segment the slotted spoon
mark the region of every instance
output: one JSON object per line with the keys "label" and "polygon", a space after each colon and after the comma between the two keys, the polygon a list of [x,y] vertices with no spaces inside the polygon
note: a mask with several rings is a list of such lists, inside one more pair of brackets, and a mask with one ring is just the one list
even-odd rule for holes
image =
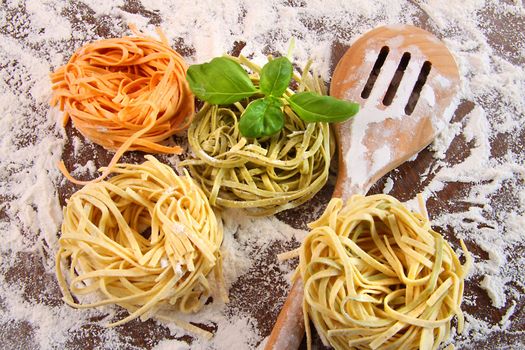
{"label": "slotted spoon", "polygon": [[[457,94],[459,87],[459,73],[455,60],[444,44],[431,33],[411,25],[390,25],[377,28],[363,35],[347,51],[339,62],[332,77],[330,93],[335,97],[358,102],[361,106],[360,112],[348,121],[335,126],[339,149],[339,162],[338,175],[334,196],[347,199],[354,194],[365,194],[378,179],[416,154],[428,145],[449,121],[457,106]],[[265,350],[298,349],[304,334],[303,307],[303,283],[299,279],[293,286],[281,311],[266,345]]]}

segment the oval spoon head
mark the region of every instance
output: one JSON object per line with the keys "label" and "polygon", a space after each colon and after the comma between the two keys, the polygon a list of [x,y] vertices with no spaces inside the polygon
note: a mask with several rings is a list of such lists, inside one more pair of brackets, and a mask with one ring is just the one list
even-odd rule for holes
{"label": "oval spoon head", "polygon": [[349,120],[336,125],[336,133],[339,144],[339,173],[334,195],[346,199],[352,194],[359,193],[364,194],[378,179],[410,158],[427,146],[449,121],[458,105],[457,94],[459,87],[459,73],[455,60],[444,44],[431,33],[411,25],[390,25],[377,28],[365,34],[350,47],[339,62],[332,77],[330,94],[338,98],[358,102],[361,106],[359,113]]}

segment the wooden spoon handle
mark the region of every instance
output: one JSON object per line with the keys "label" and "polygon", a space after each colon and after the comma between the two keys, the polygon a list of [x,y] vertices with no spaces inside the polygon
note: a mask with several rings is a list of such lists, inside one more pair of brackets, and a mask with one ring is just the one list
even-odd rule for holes
{"label": "wooden spoon handle", "polygon": [[[298,278],[294,284],[280,312],[271,334],[265,346],[265,350],[294,350],[299,348],[304,334],[305,328],[303,310],[304,288],[302,279]],[[339,176],[334,190],[333,197],[345,197],[342,199],[347,199],[353,194],[366,193],[367,189],[354,185],[345,173]],[[340,125],[336,129],[337,138],[341,136]],[[339,167],[342,168],[341,163],[341,157],[339,157],[340,161]]]}
{"label": "wooden spoon handle", "polygon": [[303,281],[299,278],[294,284],[279,314],[278,318],[266,345],[264,350],[279,350],[298,349],[304,335],[304,320],[302,307],[303,301]]}
{"label": "wooden spoon handle", "polygon": [[[302,308],[303,304],[304,291],[302,279],[298,278],[294,284],[280,312],[277,320],[265,346],[265,350],[294,350],[299,348],[305,331],[304,317]],[[345,199],[355,193],[366,193],[367,189],[354,185],[351,180],[346,176],[346,172],[340,170],[334,192],[332,197],[339,197]],[[336,127],[336,136],[339,144],[342,131],[340,126],[347,123],[342,123]],[[339,169],[346,168],[341,161],[342,157],[340,153],[339,158]]]}

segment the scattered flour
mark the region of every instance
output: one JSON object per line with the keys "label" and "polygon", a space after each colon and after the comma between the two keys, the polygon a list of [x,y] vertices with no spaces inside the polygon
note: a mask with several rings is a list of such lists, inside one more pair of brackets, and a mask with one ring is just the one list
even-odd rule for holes
{"label": "scattered flour", "polygon": [[385,185],[382,192],[385,194],[391,193],[389,192],[393,189],[394,183],[394,182],[391,177],[388,177],[386,181]]}
{"label": "scattered flour", "polygon": [[77,163],[75,169],[71,172],[72,176],[78,176],[87,174],[90,178],[94,178],[97,173],[97,169],[94,162],[90,159],[86,164],[82,165]]}
{"label": "scattered flour", "polygon": [[501,279],[493,277],[490,275],[485,275],[483,279],[480,284],[481,287],[487,291],[492,301],[492,305],[497,308],[505,307],[505,286]]}
{"label": "scattered flour", "polygon": [[[55,164],[62,158],[66,135],[60,126],[60,115],[48,105],[50,94],[49,72],[66,61],[76,48],[89,40],[122,35],[130,21],[151,34],[159,24],[172,43],[180,47],[190,62],[202,62],[231,50],[235,42],[244,42],[243,54],[263,63],[266,54],[287,52],[291,37],[295,38],[294,58],[298,63],[314,58],[316,70],[328,81],[332,65],[331,49],[333,45],[348,45],[361,34],[380,24],[405,23],[426,26],[445,42],[456,58],[462,76],[461,101],[474,104],[467,116],[451,123],[432,145],[433,163],[421,173],[424,181],[417,190],[428,200],[459,184],[461,188],[446,203],[448,211],[439,207],[430,213],[436,226],[466,241],[468,246],[476,249],[474,268],[469,277],[465,296],[466,324],[464,335],[452,341],[458,349],[471,349],[485,343],[496,349],[523,346],[523,320],[516,320],[523,305],[525,254],[525,100],[522,95],[525,90],[525,10],[522,1],[499,2],[478,0],[409,2],[401,0],[352,1],[332,0],[320,2],[295,0],[262,2],[225,0],[183,1],[29,1],[3,1],[0,10],[0,117],[4,125],[0,130],[0,230],[4,244],[0,245],[0,339],[6,348],[45,349],[58,348],[75,349],[87,343],[102,349],[252,349],[262,346],[269,327],[256,314],[262,310],[277,312],[272,293],[285,294],[293,264],[272,260],[276,247],[293,247],[304,237],[305,231],[293,228],[275,218],[248,219],[242,212],[229,210],[223,213],[225,233],[223,248],[225,279],[232,301],[229,305],[214,301],[198,314],[185,316],[187,320],[209,327],[216,333],[211,341],[188,335],[172,324],[150,322],[134,323],[124,330],[103,328],[119,311],[109,306],[95,310],[74,310],[64,305],[54,277],[53,262],[62,215],[57,190],[63,182]],[[492,304],[478,307],[478,296],[469,286],[475,285],[485,291]],[[92,176],[97,166],[91,161],[74,167],[74,172]],[[257,290],[259,301],[251,305],[243,299],[244,293],[252,292],[260,282],[266,290]],[[75,135],[71,141],[74,155],[81,153],[86,141]],[[383,192],[391,192],[397,179],[394,172],[386,181]],[[485,309],[501,313],[496,321],[485,318]],[[141,341],[128,334],[133,326],[141,328]],[[454,154],[457,143],[463,144],[464,154]],[[176,167],[180,158],[170,156],[167,160]],[[424,97],[431,106],[434,97],[426,91]],[[498,340],[501,333],[516,341]],[[493,18],[501,18],[501,23],[495,23]]]}

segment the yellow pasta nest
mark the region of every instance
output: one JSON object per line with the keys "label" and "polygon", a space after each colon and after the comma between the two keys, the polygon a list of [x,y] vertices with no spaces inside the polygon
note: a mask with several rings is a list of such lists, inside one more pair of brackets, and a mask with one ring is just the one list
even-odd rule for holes
{"label": "yellow pasta nest", "polygon": [[[353,196],[344,207],[341,199],[333,199],[320,219],[310,224],[312,230],[306,238],[300,249],[300,273],[304,283],[304,298],[303,309],[309,337],[308,318],[312,320],[324,343],[329,344],[336,349],[437,349],[442,341],[449,337],[451,320],[455,314],[458,318],[458,331],[463,329],[463,317],[460,306],[462,300],[464,278],[468,268],[462,265],[449,244],[436,232],[432,230],[426,216],[411,212],[394,198],[386,195],[365,196]],[[466,265],[470,264],[470,257],[463,242],[460,242],[467,258]]]}
{"label": "yellow pasta nest", "polygon": [[[222,280],[220,248],[223,236],[221,221],[217,219],[204,194],[188,176],[177,176],[171,168],[161,163],[151,156],[146,156],[147,161],[140,165],[126,164],[117,164],[112,171],[117,174],[106,181],[87,185],[72,196],[64,209],[64,218],[56,261],[56,272],[66,303],[76,308],[87,308],[110,304],[116,304],[128,310],[131,315],[109,326],[119,325],[141,316],[144,320],[160,308],[174,309],[184,312],[196,312],[203,306],[212,291],[208,275],[213,272],[219,285]],[[99,301],[87,304],[77,303],[72,296],[98,294]],[[67,268],[67,274],[63,275],[63,268]]]}
{"label": "yellow pasta nest", "polygon": [[[241,115],[249,101],[245,101],[226,106],[211,105],[206,103],[196,116],[188,131],[188,141],[195,157],[180,164],[188,167],[193,178],[201,184],[212,205],[221,207],[244,208],[254,215],[269,215],[298,206],[314,196],[324,185],[328,179],[330,162],[335,146],[328,123],[306,123],[293,112],[289,106],[284,106],[285,118],[285,127],[275,136],[256,139],[247,139],[240,134],[238,126]],[[294,73],[293,79],[298,85],[297,91],[314,91],[321,94],[326,93],[322,82],[311,75],[307,64],[301,77]],[[251,78],[256,85],[259,79],[260,68],[243,57],[230,57],[253,71]],[[284,95],[291,96],[294,92],[289,88]]]}

